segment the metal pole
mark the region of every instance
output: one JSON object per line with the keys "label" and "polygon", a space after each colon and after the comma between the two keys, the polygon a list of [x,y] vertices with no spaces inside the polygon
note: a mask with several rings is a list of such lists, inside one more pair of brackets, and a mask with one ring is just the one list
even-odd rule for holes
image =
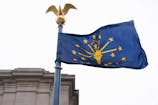
{"label": "metal pole", "polygon": [[[65,4],[65,5],[63,9],[60,8],[60,6],[58,10],[54,5],[53,5],[48,8],[46,12],[46,13],[51,11],[55,13],[54,14],[57,16],[57,20],[56,22],[58,25],[58,30],[59,28],[58,33],[58,40],[59,38],[59,33],[63,32],[62,31],[63,25],[65,23],[65,19],[64,17],[67,13],[69,9],[75,9],[77,8],[73,5],[69,3]],[[60,90],[61,74],[61,68],[62,70],[61,66],[61,62],[60,61],[56,61],[55,64],[56,64],[55,68],[54,83],[53,88],[53,92],[52,96],[53,94],[52,98],[53,96],[52,100],[52,102],[53,100],[52,105],[59,105],[60,99]]]}
{"label": "metal pole", "polygon": [[[60,101],[60,92],[61,78],[61,68],[62,70],[61,66],[61,62],[57,61],[55,62],[55,66],[56,64],[55,69],[54,83],[53,88],[53,97],[52,95],[53,99],[51,100],[53,100],[52,105],[59,105]],[[59,28],[58,34],[59,36],[59,33],[63,32],[62,31],[63,26],[61,25],[59,25],[58,30]]]}

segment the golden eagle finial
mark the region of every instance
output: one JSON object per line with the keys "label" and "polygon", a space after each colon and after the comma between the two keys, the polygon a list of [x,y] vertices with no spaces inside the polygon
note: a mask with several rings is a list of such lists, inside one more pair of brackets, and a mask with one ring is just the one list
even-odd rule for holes
{"label": "golden eagle finial", "polygon": [[57,20],[56,23],[59,25],[63,25],[65,22],[65,17],[64,16],[68,13],[69,9],[76,9],[76,7],[74,5],[70,4],[67,3],[67,5],[66,3],[63,9],[61,9],[60,5],[58,10],[56,7],[56,6],[53,5],[48,8],[46,12],[47,13],[51,11],[55,13],[54,14],[57,16]]}

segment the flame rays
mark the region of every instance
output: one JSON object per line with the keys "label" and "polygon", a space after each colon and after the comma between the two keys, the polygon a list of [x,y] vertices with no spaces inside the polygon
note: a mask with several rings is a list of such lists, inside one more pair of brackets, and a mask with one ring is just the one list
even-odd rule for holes
{"label": "flame rays", "polygon": [[[88,39],[83,39],[83,43],[88,47],[83,47],[85,48],[82,47],[78,44],[77,44],[74,46],[78,49],[77,51],[73,49],[72,52],[73,55],[79,55],[81,60],[84,61],[87,59],[95,59],[95,60],[97,64],[101,64],[102,62],[102,58],[104,55],[105,54],[111,53],[110,56],[112,58],[116,57],[115,56],[115,52],[117,51],[121,51],[124,49],[120,46],[119,46],[116,48],[106,49],[114,40],[113,37],[109,37],[107,42],[101,46],[101,35],[95,36],[97,35],[93,35],[92,37],[92,41],[86,40]],[[112,62],[108,62],[107,64],[102,64],[105,66],[107,66],[113,64]],[[126,61],[126,58],[124,57],[121,58],[122,61]],[[74,61],[77,61],[76,57],[75,59],[74,57]],[[90,62],[87,63],[90,64]]]}

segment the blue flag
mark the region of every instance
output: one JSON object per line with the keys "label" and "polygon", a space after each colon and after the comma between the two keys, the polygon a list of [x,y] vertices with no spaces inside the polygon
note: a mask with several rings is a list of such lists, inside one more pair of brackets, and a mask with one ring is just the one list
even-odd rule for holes
{"label": "blue flag", "polygon": [[126,22],[104,26],[100,28],[94,32],[90,34],[85,35],[81,35],[64,33],[59,33],[58,40],[57,57],[56,61],[58,61],[70,64],[80,64],[98,67],[111,68],[117,68],[121,67],[137,69],[141,69],[147,66],[148,65],[146,55],[140,44],[139,40],[138,35],[134,26],[134,22],[132,21],[128,21],[130,22]]}

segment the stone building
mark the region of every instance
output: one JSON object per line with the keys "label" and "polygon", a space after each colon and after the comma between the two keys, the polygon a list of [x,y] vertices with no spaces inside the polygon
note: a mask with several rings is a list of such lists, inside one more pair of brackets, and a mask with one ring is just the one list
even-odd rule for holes
{"label": "stone building", "polygon": [[[0,105],[52,105],[52,86],[53,82],[54,74],[44,70],[45,69],[37,68],[16,68],[18,69],[10,70],[0,70]],[[60,101],[60,105],[78,105],[78,97],[79,95],[78,90],[75,90],[75,76],[73,75],[62,74],[61,79],[61,88]]]}

